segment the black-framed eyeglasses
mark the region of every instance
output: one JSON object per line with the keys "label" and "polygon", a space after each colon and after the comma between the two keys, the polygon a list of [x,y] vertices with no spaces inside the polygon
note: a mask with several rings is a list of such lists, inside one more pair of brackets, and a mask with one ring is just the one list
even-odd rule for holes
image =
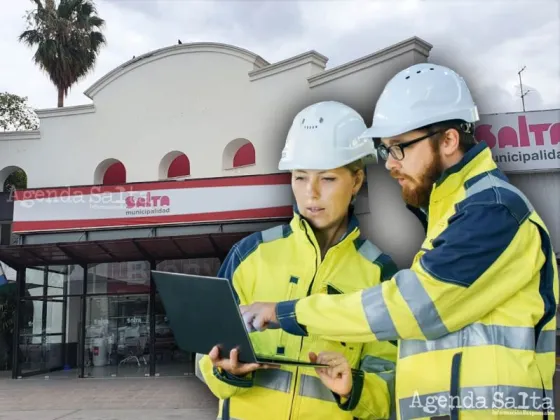
{"label": "black-framed eyeglasses", "polygon": [[405,142],[394,144],[388,147],[381,143],[377,148],[379,157],[384,160],[388,160],[389,154],[396,160],[403,160],[405,156],[404,151],[405,148],[428,138],[445,130],[441,129],[427,134],[418,138]]}

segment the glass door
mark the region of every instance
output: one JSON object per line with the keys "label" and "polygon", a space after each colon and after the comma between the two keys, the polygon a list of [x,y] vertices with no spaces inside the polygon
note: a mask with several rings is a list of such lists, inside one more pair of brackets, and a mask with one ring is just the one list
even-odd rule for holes
{"label": "glass door", "polygon": [[22,283],[17,284],[21,288],[20,313],[18,314],[19,324],[17,335],[18,345],[17,364],[14,368],[16,377],[43,374],[51,376],[78,376],[77,363],[78,352],[79,318],[81,303],[80,293],[83,282],[83,269],[80,273],[79,266],[51,266],[26,269]]}
{"label": "glass door", "polygon": [[173,332],[171,329],[162,302],[158,293],[155,299],[155,342],[154,346],[155,370],[156,376],[184,376],[194,374],[194,364],[195,354],[181,350],[177,345],[175,341]]}
{"label": "glass door", "polygon": [[137,295],[120,295],[88,296],[86,300],[86,331],[84,343],[84,376],[89,377],[128,377],[149,376],[150,356],[149,309],[149,294],[139,294]]}
{"label": "glass door", "polygon": [[64,299],[48,298],[22,299],[22,318],[23,324],[20,331],[19,342],[19,354],[18,354],[21,376],[28,376],[36,374],[46,373],[56,370],[62,370],[64,366],[64,349],[65,345],[64,322]]}

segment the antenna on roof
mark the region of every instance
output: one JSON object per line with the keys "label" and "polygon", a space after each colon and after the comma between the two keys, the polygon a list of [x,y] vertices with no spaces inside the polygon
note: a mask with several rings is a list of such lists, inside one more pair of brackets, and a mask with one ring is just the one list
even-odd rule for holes
{"label": "antenna on roof", "polygon": [[523,111],[525,112],[525,107],[524,98],[530,91],[530,89],[524,92],[522,83],[521,74],[526,68],[526,66],[522,66],[524,67],[520,70],[518,72],[520,84],[520,95],[522,102]]}

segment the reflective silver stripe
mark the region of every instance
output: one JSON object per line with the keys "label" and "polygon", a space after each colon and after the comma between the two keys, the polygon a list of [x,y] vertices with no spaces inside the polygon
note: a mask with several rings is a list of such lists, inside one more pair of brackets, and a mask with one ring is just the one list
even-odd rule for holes
{"label": "reflective silver stripe", "polygon": [[269,242],[283,237],[283,227],[284,226],[280,225],[265,230],[261,232],[263,242]]}
{"label": "reflective silver stripe", "polygon": [[395,363],[391,361],[380,358],[374,356],[366,355],[361,361],[360,366],[360,370],[367,372],[375,373],[382,372],[390,371],[395,369]]}
{"label": "reflective silver stripe", "polygon": [[536,352],[539,353],[556,352],[556,330],[548,330],[546,331],[541,331],[536,347]]}
{"label": "reflective silver stripe", "polygon": [[491,174],[487,174],[487,175],[478,181],[466,190],[466,197],[469,197],[475,194],[494,187],[498,187],[506,189],[516,194],[522,198],[530,212],[534,210],[530,202],[524,194],[518,189],[514,186],[499,178]]}
{"label": "reflective silver stripe", "polygon": [[291,390],[290,389],[292,378],[292,372],[287,371],[279,369],[271,369],[267,370],[256,370],[253,381],[253,385],[269,389],[287,393]]}
{"label": "reflective silver stripe", "polygon": [[199,365],[200,360],[202,359],[204,355],[203,354],[199,354],[197,353],[195,357],[195,376],[204,383],[206,383],[201,371]]}
{"label": "reflective silver stripe", "polygon": [[323,400],[323,401],[336,402],[336,401],[332,393],[321,381],[318,377],[301,374],[300,378],[299,395],[301,396]]}
{"label": "reflective silver stripe", "polygon": [[363,257],[369,261],[374,261],[382,254],[381,250],[368,240],[364,240],[366,241],[359,247],[358,251]]}
{"label": "reflective silver stripe", "polygon": [[[492,325],[487,325],[479,323],[475,323],[467,326],[460,330],[449,334],[436,340],[402,340],[400,344],[399,355],[400,359],[417,354],[432,351],[470,347],[496,345],[514,349],[535,351],[535,332],[533,327],[519,327]],[[555,351],[556,341],[555,331],[542,331],[538,341],[536,351],[542,353]]]}
{"label": "reflective silver stripe", "polygon": [[412,270],[406,269],[398,272],[395,276],[396,283],[401,294],[411,310],[420,328],[427,339],[435,339],[450,333],[444,325],[436,308],[417,276]]}
{"label": "reflective silver stripe", "polygon": [[394,409],[395,373],[395,363],[391,361],[373,356],[367,355],[362,360],[360,364],[360,369],[367,373],[374,373],[379,377],[385,381],[390,397],[392,418],[391,416],[390,419],[395,418]]}
{"label": "reflective silver stripe", "polygon": [[370,329],[375,335],[378,340],[397,340],[399,337],[383,297],[382,290],[382,285],[368,288],[362,292],[361,301]]}
{"label": "reflective silver stripe", "polygon": [[538,388],[519,387],[515,386],[495,385],[497,386],[469,387],[461,388],[459,397],[451,397],[448,392],[433,393],[422,395],[416,394],[411,397],[399,399],[399,408],[401,419],[405,420],[419,418],[449,415],[451,407],[458,407],[459,411],[480,410],[505,410],[507,414],[517,410],[529,410],[542,412],[543,408],[548,411],[553,412],[554,408],[553,390],[546,390],[544,398],[542,389]]}

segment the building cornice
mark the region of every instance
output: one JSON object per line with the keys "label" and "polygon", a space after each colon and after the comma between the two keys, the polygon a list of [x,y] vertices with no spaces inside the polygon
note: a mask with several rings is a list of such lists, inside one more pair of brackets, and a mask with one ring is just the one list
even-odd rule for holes
{"label": "building cornice", "polygon": [[186,43],[158,49],[134,58],[122,64],[105,75],[84,92],[86,96],[91,99],[105,87],[115,80],[121,77],[134,69],[154,61],[161,60],[174,55],[187,54],[201,52],[212,52],[230,55],[244,60],[252,64],[255,70],[269,65],[269,63],[257,54],[242,48],[228,44],[207,42],[200,42],[198,43]]}
{"label": "building cornice", "polygon": [[260,69],[255,70],[249,73],[250,81],[254,81],[280,73],[291,69],[297,67],[308,64],[314,64],[318,66],[322,69],[324,69],[328,60],[328,58],[314,50],[312,50],[293,57],[274,63]]}
{"label": "building cornice", "polygon": [[86,104],[82,105],[44,109],[38,109],[34,111],[40,119],[43,119],[56,117],[76,115],[86,114],[95,112],[95,106],[92,104]]}
{"label": "building cornice", "polygon": [[24,131],[16,131],[0,132],[0,141],[12,141],[33,140],[41,140],[41,134],[39,130],[26,130]]}
{"label": "building cornice", "polygon": [[410,38],[385,48],[368,55],[333,68],[308,78],[309,86],[311,88],[351,74],[365,69],[378,64],[384,61],[392,59],[398,56],[411,51],[416,51],[423,55],[427,58],[433,46],[429,43],[417,37]]}

